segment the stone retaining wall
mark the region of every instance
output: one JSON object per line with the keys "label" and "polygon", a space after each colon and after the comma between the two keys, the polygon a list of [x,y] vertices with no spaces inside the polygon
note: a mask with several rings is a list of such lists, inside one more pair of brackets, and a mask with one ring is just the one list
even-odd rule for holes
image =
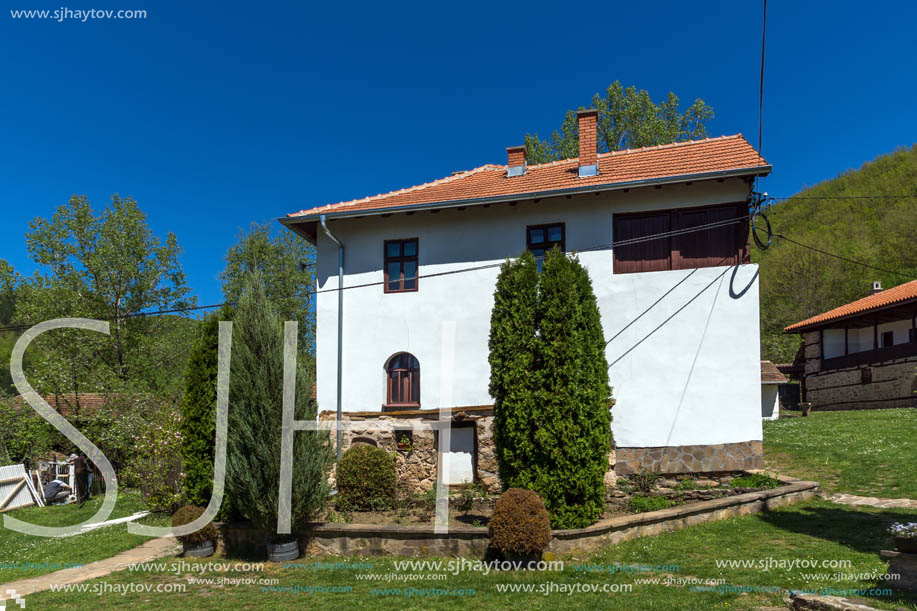
{"label": "stone retaining wall", "polygon": [[[651,536],[703,523],[762,511],[812,498],[819,489],[818,483],[782,477],[784,485],[775,489],[752,492],[651,512],[603,520],[587,528],[570,530],[554,530],[547,552],[554,554],[578,554],[594,552],[605,546],[642,536]],[[329,523],[320,523],[298,536],[301,548],[308,555],[340,555],[363,556],[396,555],[409,556],[484,557],[490,547],[487,527],[450,527],[448,534],[435,534],[431,527],[384,525],[379,526]],[[221,534],[220,549],[239,556],[264,557],[264,545],[270,535],[239,524],[218,524]]]}

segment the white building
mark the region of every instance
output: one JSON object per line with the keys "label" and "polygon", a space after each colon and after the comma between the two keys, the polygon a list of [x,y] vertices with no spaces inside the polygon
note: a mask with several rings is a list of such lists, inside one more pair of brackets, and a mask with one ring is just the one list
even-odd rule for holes
{"label": "white building", "polygon": [[489,394],[488,338],[494,289],[500,263],[528,248],[537,253],[557,243],[565,252],[577,254],[590,273],[603,320],[614,400],[612,429],[616,446],[616,472],[651,469],[677,473],[761,467],[758,272],[748,261],[748,200],[754,177],[767,175],[771,168],[740,135],[596,155],[596,111],[579,112],[580,158],[527,167],[523,147],[510,147],[508,165],[486,165],[401,191],[307,209],[279,220],[317,247],[317,397],[320,409],[373,414],[396,411],[419,416],[441,407],[487,416],[493,401]]}

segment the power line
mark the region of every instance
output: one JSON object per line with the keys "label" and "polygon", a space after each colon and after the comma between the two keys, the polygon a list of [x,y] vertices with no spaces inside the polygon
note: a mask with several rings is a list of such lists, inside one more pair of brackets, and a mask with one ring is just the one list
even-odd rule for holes
{"label": "power line", "polygon": [[800,200],[844,200],[851,199],[855,200],[860,199],[902,199],[917,198],[917,193],[912,194],[875,195],[841,196],[823,196],[819,197],[813,196],[797,196],[797,195],[785,197],[770,197],[770,199],[783,201],[791,199]]}
{"label": "power line", "polygon": [[[761,49],[760,74],[759,81],[759,105],[758,114],[759,122],[758,145],[758,153],[763,156],[763,92],[765,64],[766,19],[767,9],[767,0],[763,0],[762,36]],[[756,182],[758,177],[756,175]]]}
{"label": "power line", "polygon": [[[647,236],[598,245],[571,251],[571,255],[580,252],[586,252],[636,244],[679,235],[719,228],[747,221],[745,216],[713,222],[688,228],[677,229]],[[153,312],[143,312],[108,318],[96,319],[111,321],[142,317],[185,312],[217,308],[230,304],[226,303],[172,309]],[[498,268],[504,264],[502,262],[427,274],[406,278],[406,280],[415,280],[433,278],[487,269]],[[384,280],[337,288],[316,290],[298,294],[297,296],[312,296],[318,294],[385,285]],[[30,329],[33,325],[15,325],[0,328],[0,332]],[[547,255],[537,256],[535,260],[543,260]]]}
{"label": "power line", "polygon": [[882,268],[833,253],[796,241],[778,233],[773,235],[781,239],[801,247],[806,248],[824,255],[836,258],[843,261],[897,276],[910,280],[914,279],[911,275],[895,271]]}

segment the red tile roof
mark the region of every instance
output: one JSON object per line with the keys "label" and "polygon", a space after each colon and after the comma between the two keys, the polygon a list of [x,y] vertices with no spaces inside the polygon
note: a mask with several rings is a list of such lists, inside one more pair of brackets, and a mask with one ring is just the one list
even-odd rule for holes
{"label": "red tile roof", "polygon": [[910,282],[885,290],[810,318],[786,327],[785,331],[792,332],[827,323],[836,319],[842,318],[911,300],[917,300],[917,279]]}
{"label": "red tile roof", "polygon": [[761,362],[761,379],[762,383],[786,383],[787,380],[783,373],[770,361],[765,360]]}
{"label": "red tile roof", "polygon": [[[95,393],[81,393],[77,396],[73,392],[60,395],[44,395],[42,397],[49,406],[66,416],[72,413],[78,403],[81,412],[94,412],[109,404],[112,396]],[[12,399],[18,407],[29,407],[22,395],[18,395]]]}
{"label": "red tile roof", "polygon": [[579,178],[577,158],[530,166],[522,176],[506,177],[507,166],[490,164],[417,186],[355,200],[319,206],[292,213],[287,217],[305,217],[346,212],[376,211],[405,206],[501,198],[547,196],[553,192],[579,188],[602,187],[647,181],[687,179],[707,174],[712,178],[724,172],[764,175],[770,171],[770,166],[742,136],[736,135],[600,154],[598,158],[599,172],[596,176]]}

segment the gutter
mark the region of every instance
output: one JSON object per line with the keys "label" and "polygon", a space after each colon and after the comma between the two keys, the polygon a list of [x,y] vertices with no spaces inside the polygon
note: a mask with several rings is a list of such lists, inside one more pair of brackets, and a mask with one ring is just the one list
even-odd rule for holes
{"label": "gutter", "polygon": [[342,365],[343,347],[342,342],[343,320],[343,280],[344,258],[344,246],[341,241],[334,236],[326,224],[326,217],[323,213],[319,218],[322,229],[325,233],[339,248],[338,267],[338,292],[337,367],[336,413],[338,426],[336,427],[337,459],[341,459],[342,432],[340,426],[342,419]]}
{"label": "gutter", "polygon": [[772,166],[768,165],[720,171],[616,183],[574,187],[544,191],[478,198],[472,198],[433,203],[414,204],[373,209],[346,210],[339,212],[331,209],[325,213],[297,216],[288,215],[277,220],[282,224],[291,227],[297,223],[314,221],[325,217],[334,218],[342,218],[389,214],[408,211],[419,211],[518,201],[526,199],[543,198],[582,193],[590,193],[606,192],[648,186],[653,186],[723,178],[739,177],[749,175],[765,175],[771,172]]}

